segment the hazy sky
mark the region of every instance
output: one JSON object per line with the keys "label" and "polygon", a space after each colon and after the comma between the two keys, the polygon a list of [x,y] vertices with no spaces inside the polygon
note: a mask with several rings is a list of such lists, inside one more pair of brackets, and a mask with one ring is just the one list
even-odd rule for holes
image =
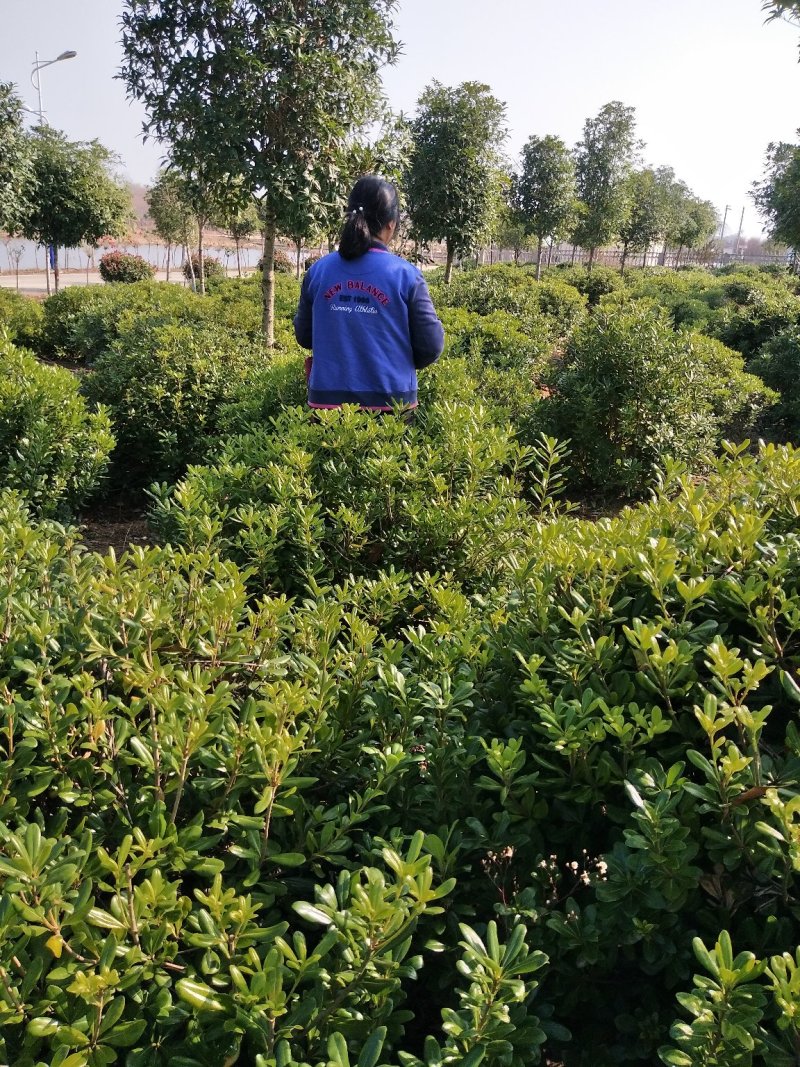
{"label": "hazy sky", "polygon": [[[385,73],[385,82],[392,107],[412,112],[419,93],[433,77],[446,84],[480,79],[507,103],[511,134],[507,149],[515,157],[528,135],[558,134],[571,145],[579,138],[584,120],[614,98],[635,107],[647,164],[672,166],[699,196],[713,200],[721,211],[730,204],[727,230],[737,227],[744,206],[746,235],[761,230],[748,194],[750,183],[761,175],[765,146],[772,140],[793,140],[800,123],[800,31],[783,23],[765,24],[759,0],[570,0],[401,0],[396,29],[405,49],[397,65]],[[131,180],[150,182],[158,165],[162,149],[140,139],[142,111],[126,101],[123,86],[114,76],[120,61],[117,26],[122,0],[0,0],[0,79],[16,82],[27,106],[36,108],[36,94],[29,79],[35,51],[45,60],[72,48],[79,56],[42,71],[44,106],[49,122],[77,140],[96,137],[120,154]]]}

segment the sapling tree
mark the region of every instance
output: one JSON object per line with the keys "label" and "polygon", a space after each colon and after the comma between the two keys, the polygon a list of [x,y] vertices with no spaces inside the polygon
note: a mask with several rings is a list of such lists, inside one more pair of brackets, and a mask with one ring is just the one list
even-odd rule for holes
{"label": "sapling tree", "polygon": [[167,246],[166,267],[166,276],[169,281],[172,245],[183,245],[188,249],[193,240],[194,224],[190,207],[186,201],[180,176],[174,170],[164,170],[158,175],[155,183],[147,190],[146,197],[148,212],[157,233]]}
{"label": "sapling tree", "polygon": [[[118,162],[115,156],[96,140],[89,142],[70,142],[62,132],[46,127],[36,129],[32,142],[32,166],[35,193],[19,227],[22,236],[46,245],[72,248],[84,243],[95,245],[103,236],[120,237],[124,235],[132,217],[130,191],[115,176],[113,169]],[[60,287],[57,255],[54,270],[56,291]]]}
{"label": "sapling tree", "polygon": [[519,213],[514,207],[512,187],[509,191],[509,203],[505,203],[496,221],[491,236],[500,250],[510,249],[514,256],[514,263],[518,264],[521,253],[529,248],[532,240]]}
{"label": "sapling tree", "polygon": [[629,205],[629,190],[628,181],[640,143],[635,136],[635,109],[615,100],[603,106],[597,116],[586,120],[582,139],[575,147],[575,159],[577,190],[583,209],[573,235],[576,243],[589,250],[589,269],[593,264],[597,249],[618,236],[626,217]]}
{"label": "sapling tree", "polygon": [[144,104],[146,110],[145,133],[170,146],[171,157],[185,174],[200,175],[214,190],[234,186],[256,197],[263,230],[263,327],[267,346],[274,344],[274,255],[277,233],[290,231],[297,196],[305,195],[322,174],[335,180],[337,151],[349,129],[365,122],[381,99],[378,70],[397,56],[391,17],[397,0],[337,0],[336,4],[296,3],[285,0],[199,0],[189,6],[180,0],[125,0],[122,18],[123,77],[130,95]]}
{"label": "sapling tree", "polygon": [[360,177],[371,174],[379,175],[396,186],[403,202],[403,183],[411,159],[412,141],[410,126],[404,116],[386,108],[381,111],[379,120],[351,130],[337,149],[334,182],[322,175],[323,183],[320,192],[320,202],[323,235],[327,237],[329,249],[332,250],[341,229],[349,191]]}
{"label": "sapling tree", "polygon": [[690,193],[684,198],[667,236],[677,245],[676,266],[680,261],[681,252],[685,248],[692,250],[703,248],[712,239],[719,225],[717,212],[712,202],[697,197]]}
{"label": "sapling tree", "polygon": [[575,164],[567,147],[560,138],[548,134],[544,137],[531,136],[523,147],[521,168],[512,185],[513,205],[528,234],[537,238],[537,281],[540,277],[542,248],[545,238],[557,239],[567,234],[576,220]]}
{"label": "sapling tree", "polygon": [[447,247],[446,284],[451,280],[454,256],[468,253],[479,245],[489,230],[497,202],[500,151],[507,135],[505,104],[496,98],[485,84],[470,81],[451,89],[435,80],[420,96],[416,115],[411,124],[413,140],[413,158],[407,174],[406,189],[414,236],[424,242],[443,240]]}
{"label": "sapling tree", "polygon": [[259,230],[260,222],[254,200],[250,197],[245,195],[242,199],[234,201],[224,209],[219,221],[225,231],[234,241],[238,276],[242,277],[241,256],[241,242],[250,238]]}
{"label": "sapling tree", "polygon": [[665,189],[659,183],[653,169],[647,168],[631,174],[628,184],[629,206],[628,215],[620,229],[620,236],[623,247],[620,272],[624,274],[628,251],[643,251],[643,266],[645,266],[648,248],[663,234],[666,223],[666,202],[663,194]]}

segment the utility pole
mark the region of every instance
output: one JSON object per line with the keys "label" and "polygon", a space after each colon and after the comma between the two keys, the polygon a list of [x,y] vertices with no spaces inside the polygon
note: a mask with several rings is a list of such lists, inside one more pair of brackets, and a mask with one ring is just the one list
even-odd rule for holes
{"label": "utility pole", "polygon": [[721,230],[720,236],[721,252],[721,256],[724,262],[724,239],[725,229],[727,218],[728,213],[730,209],[730,205],[726,205],[725,207]]}
{"label": "utility pole", "polygon": [[[35,54],[35,59],[31,76],[31,83],[36,88],[38,97],[38,105],[39,123],[41,127],[45,127],[45,118],[42,99],[41,76],[41,70],[46,67],[62,61],[74,58],[78,54],[73,50],[63,51],[55,60],[40,62],[38,50]],[[51,294],[50,271],[50,262],[51,254],[57,254],[56,249],[51,253],[52,245],[48,244],[45,248],[45,263],[47,294]],[[56,281],[58,280],[56,273]]]}
{"label": "utility pole", "polygon": [[734,253],[734,257],[738,255],[740,244],[743,228],[743,221],[744,217],[745,209],[743,208],[741,213],[740,224],[735,244]]}

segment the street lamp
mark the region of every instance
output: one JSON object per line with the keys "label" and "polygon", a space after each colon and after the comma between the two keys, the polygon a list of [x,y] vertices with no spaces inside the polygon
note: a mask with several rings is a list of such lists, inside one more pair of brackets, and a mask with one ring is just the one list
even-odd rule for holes
{"label": "street lamp", "polygon": [[53,60],[40,62],[38,51],[35,54],[36,57],[31,76],[32,85],[36,88],[38,95],[40,125],[44,125],[44,114],[42,101],[41,80],[39,72],[43,68],[58,62],[70,59],[75,58],[77,54],[75,50],[68,50],[63,52]]}
{"label": "street lamp", "polygon": [[[45,121],[42,98],[41,81],[40,71],[44,68],[55,63],[77,57],[77,53],[73,50],[68,50],[63,52],[54,59],[49,61],[40,61],[38,51],[36,51],[31,78],[32,86],[37,89],[39,122],[41,126],[45,126]],[[52,246],[47,246],[45,256],[46,278],[47,292],[49,296],[51,290],[50,281],[50,259]]]}

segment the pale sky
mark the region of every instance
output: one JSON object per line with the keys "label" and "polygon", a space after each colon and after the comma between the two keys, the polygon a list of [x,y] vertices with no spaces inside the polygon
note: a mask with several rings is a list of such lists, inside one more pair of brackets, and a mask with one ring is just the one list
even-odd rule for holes
{"label": "pale sky", "polygon": [[[745,207],[744,234],[757,234],[761,228],[748,194],[750,184],[761,176],[765,148],[770,141],[794,140],[800,123],[800,30],[783,23],[765,24],[759,0],[569,0],[401,0],[396,23],[404,54],[384,75],[389,101],[396,110],[413,111],[418,95],[433,78],[451,86],[466,80],[484,81],[507,106],[510,131],[508,152],[514,159],[528,135],[558,134],[571,146],[580,136],[584,120],[615,98],[636,109],[639,137],[645,141],[644,163],[672,166],[698,195],[712,200],[721,212],[730,205],[727,232],[738,227],[740,212]],[[29,108],[38,106],[30,75],[36,49],[43,61],[71,48],[79,55],[42,71],[43,101],[49,122],[75,140],[97,137],[122,157],[125,173],[134,181],[148,183],[153,177],[163,150],[140,139],[142,110],[126,101],[122,84],[113,78],[121,60],[118,39],[119,0],[0,0],[0,80],[14,81]]]}

